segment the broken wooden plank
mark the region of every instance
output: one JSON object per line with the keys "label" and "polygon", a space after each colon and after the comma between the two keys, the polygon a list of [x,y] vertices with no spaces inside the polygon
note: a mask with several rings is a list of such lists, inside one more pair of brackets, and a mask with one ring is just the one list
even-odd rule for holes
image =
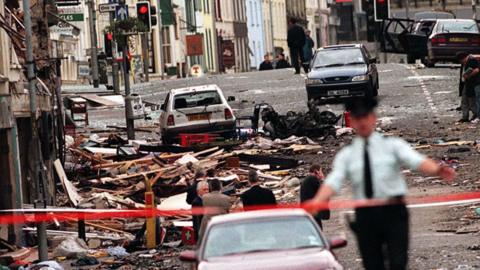
{"label": "broken wooden plank", "polygon": [[26,248],[21,248],[21,249],[11,252],[10,252],[0,255],[0,262],[6,262],[6,265],[8,265],[16,261],[20,261],[24,260],[29,257],[32,253],[32,249]]}
{"label": "broken wooden plank", "polygon": [[83,94],[79,96],[89,101],[96,104],[102,106],[119,106],[124,105],[122,102],[114,101],[108,99],[97,95],[95,94]]}
{"label": "broken wooden plank", "polygon": [[80,196],[77,189],[73,184],[73,183],[69,181],[64,170],[60,160],[58,159],[54,161],[54,165],[55,169],[69,200],[73,205],[73,206],[77,207],[79,203],[84,198]]}
{"label": "broken wooden plank", "polygon": [[84,149],[94,154],[111,155],[117,155],[117,149],[115,148],[110,148],[92,147],[85,147]]}
{"label": "broken wooden plank", "polygon": [[199,157],[199,156],[214,152],[218,151],[219,149],[219,147],[215,147],[208,149],[198,152],[194,153],[193,156],[195,157]]}
{"label": "broken wooden plank", "polygon": [[291,158],[287,158],[278,156],[270,155],[257,155],[241,154],[239,155],[240,161],[247,162],[251,164],[269,164],[271,169],[290,169],[298,166],[299,165],[299,161],[295,159]]}

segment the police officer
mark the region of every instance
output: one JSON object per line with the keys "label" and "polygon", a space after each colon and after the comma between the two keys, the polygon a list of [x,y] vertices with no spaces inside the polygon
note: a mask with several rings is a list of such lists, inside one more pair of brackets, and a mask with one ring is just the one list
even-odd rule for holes
{"label": "police officer", "polygon": [[[401,139],[392,137],[385,137],[375,131],[377,118],[374,110],[377,105],[377,101],[372,99],[356,99],[346,104],[346,110],[350,111],[353,128],[356,130],[357,136],[352,143],[341,150],[335,158],[332,170],[312,202],[317,203],[325,203],[340,190],[344,181],[348,179],[351,183],[353,188],[354,198],[360,202],[373,199],[382,206],[360,207],[355,210],[356,220],[351,226],[357,237],[360,253],[362,257],[364,266],[368,270],[407,270],[409,238],[409,215],[405,204],[404,197],[407,192],[407,185],[401,172],[403,166],[431,176],[437,176],[450,181],[455,177],[455,171],[448,167],[442,166],[412,149],[408,143]],[[384,265],[387,260],[388,266]]]}

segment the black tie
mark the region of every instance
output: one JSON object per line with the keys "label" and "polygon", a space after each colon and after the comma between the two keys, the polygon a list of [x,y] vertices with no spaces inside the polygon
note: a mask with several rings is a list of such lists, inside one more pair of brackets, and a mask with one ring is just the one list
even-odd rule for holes
{"label": "black tie", "polygon": [[370,160],[368,150],[368,142],[366,139],[365,143],[364,152],[364,168],[365,194],[368,199],[371,199],[373,196],[373,188],[372,177]]}

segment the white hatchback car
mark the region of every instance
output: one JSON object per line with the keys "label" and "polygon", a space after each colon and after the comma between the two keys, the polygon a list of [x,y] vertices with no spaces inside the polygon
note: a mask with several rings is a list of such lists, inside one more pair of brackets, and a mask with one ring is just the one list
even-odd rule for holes
{"label": "white hatchback car", "polygon": [[161,106],[162,112],[160,118],[160,129],[163,142],[167,144],[177,142],[180,134],[216,133],[226,138],[233,138],[236,134],[236,119],[231,108],[223,94],[222,90],[216,85],[204,85],[171,90],[168,94],[163,105]]}

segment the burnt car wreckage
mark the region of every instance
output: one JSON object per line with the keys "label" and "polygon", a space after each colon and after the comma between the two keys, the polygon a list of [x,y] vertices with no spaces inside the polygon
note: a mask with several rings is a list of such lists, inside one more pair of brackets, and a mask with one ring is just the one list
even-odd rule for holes
{"label": "burnt car wreckage", "polygon": [[263,130],[266,134],[273,139],[285,139],[292,136],[308,136],[314,138],[325,138],[329,136],[336,137],[336,130],[335,126],[342,117],[343,116],[338,116],[329,111],[321,111],[317,105],[319,104],[313,100],[308,103],[308,110],[306,113],[289,111],[285,115],[281,115],[270,105],[266,103],[257,104],[255,107],[253,116],[245,117],[239,117],[239,120],[252,120],[252,128],[256,133],[258,131],[260,119],[264,123]]}

